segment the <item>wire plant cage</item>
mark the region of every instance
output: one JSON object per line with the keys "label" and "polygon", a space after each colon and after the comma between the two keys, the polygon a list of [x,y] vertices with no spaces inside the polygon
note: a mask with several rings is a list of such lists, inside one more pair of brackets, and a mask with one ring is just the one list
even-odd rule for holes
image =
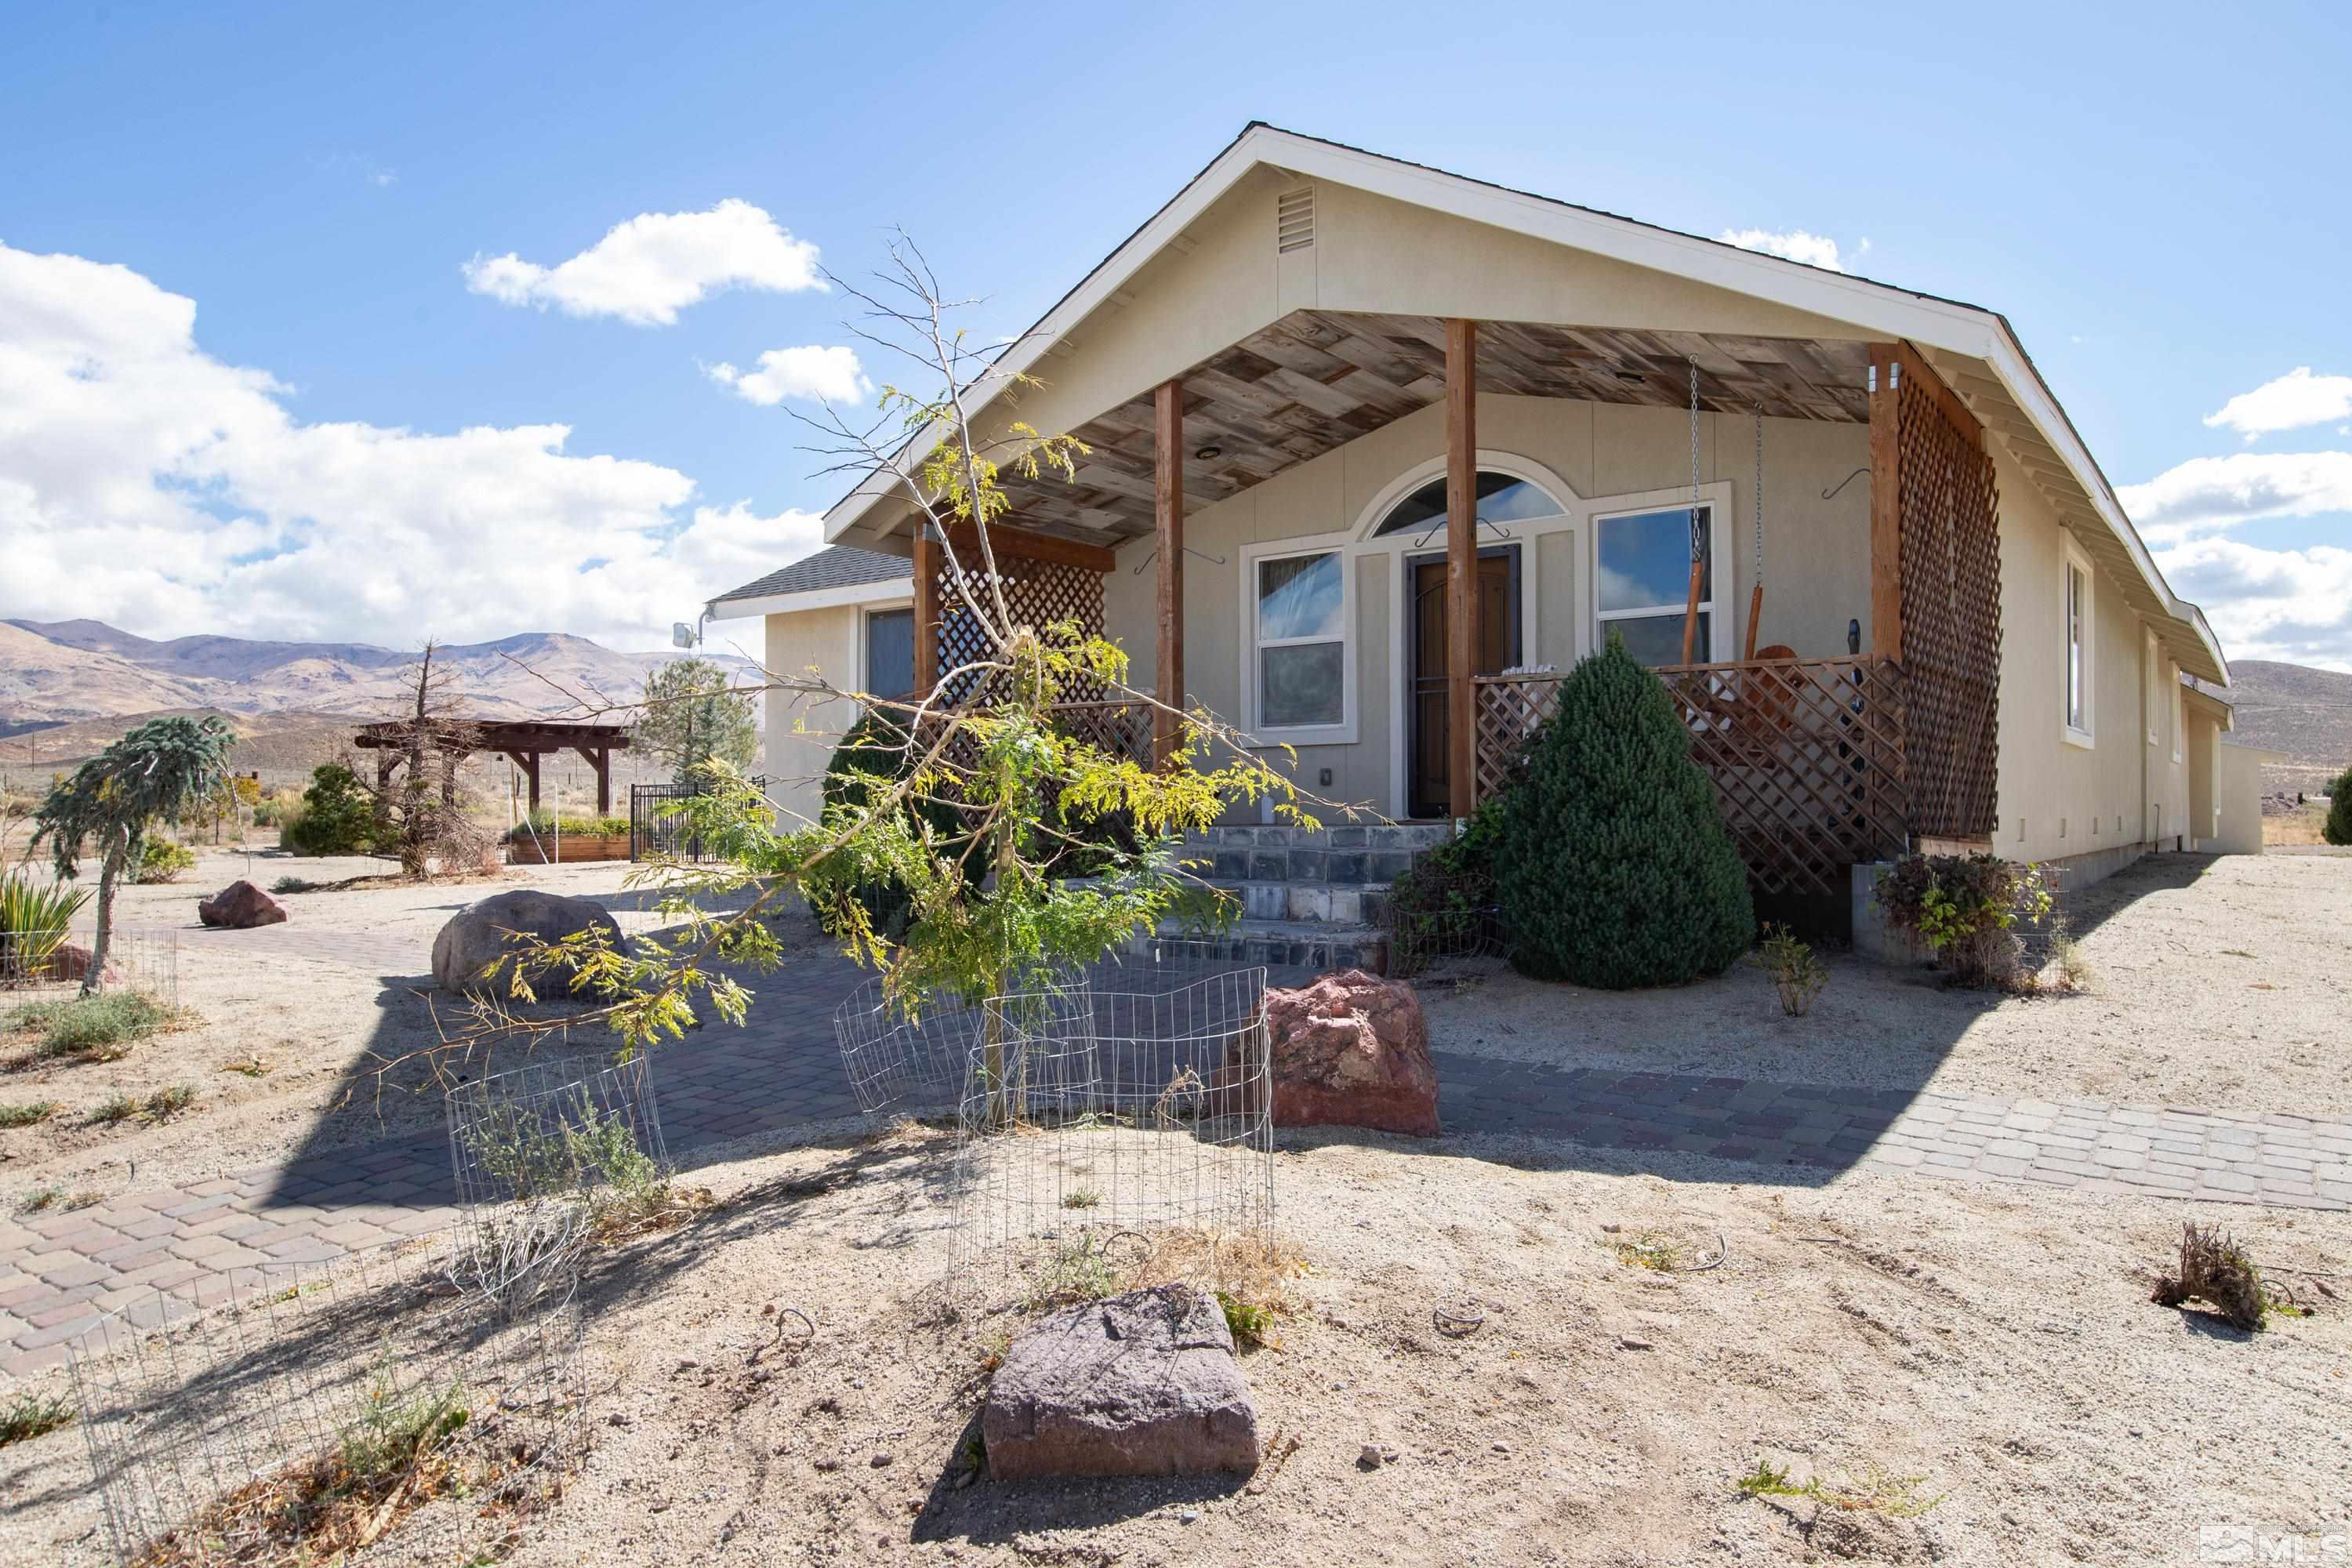
{"label": "wire plant cage", "polygon": [[[445,1096],[461,1231],[483,1246],[512,1239],[490,1235],[494,1221],[509,1221],[517,1209],[553,1204],[565,1208],[604,1185],[627,1187],[667,1177],[670,1170],[648,1054],[640,1050],[622,1060],[589,1056],[535,1062],[457,1086]],[[541,1239],[551,1247],[569,1238],[550,1234]]]}
{"label": "wire plant cage", "polygon": [[1263,967],[1218,972],[1158,990],[1107,988],[1115,976],[1088,975],[1085,984],[989,998],[966,1054],[951,1186],[956,1214],[950,1292],[1021,1280],[1031,1295],[1051,1292],[1055,1273],[1101,1259],[1124,1237],[1149,1251],[1171,1230],[1204,1237],[1213,1270],[1224,1237],[1243,1234],[1263,1237],[1273,1223],[1271,1082]]}
{"label": "wire plant cage", "polygon": [[473,1497],[450,1527],[470,1533],[488,1502],[524,1502],[562,1475],[578,1451],[585,1398],[578,1268],[568,1262],[514,1282],[499,1300],[470,1285],[463,1237],[445,1230],[349,1253],[330,1262],[282,1262],[239,1268],[137,1300],[67,1342],[70,1371],[109,1544],[121,1563],[275,1563],[308,1560],[301,1540],[327,1485],[350,1486],[388,1435],[425,1426],[436,1437],[422,1452],[464,1477]]}
{"label": "wire plant cage", "polygon": [[[68,999],[78,994],[91,966],[94,951],[93,931],[52,929],[0,931],[0,1005]],[[129,991],[147,994],[169,1007],[178,1005],[179,937],[177,931],[117,929],[110,932],[101,981],[103,992]]]}

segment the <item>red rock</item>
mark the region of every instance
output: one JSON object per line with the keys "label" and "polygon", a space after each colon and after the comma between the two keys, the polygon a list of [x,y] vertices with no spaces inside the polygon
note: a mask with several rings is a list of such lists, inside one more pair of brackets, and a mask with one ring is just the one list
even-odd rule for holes
{"label": "red rock", "polygon": [[1414,992],[1407,985],[1353,968],[1323,976],[1303,989],[1268,988],[1265,996],[1270,1037],[1274,1123],[1277,1126],[1346,1125],[1419,1136],[1439,1136],[1438,1086],[1429,1050],[1426,1022]]}
{"label": "red rock", "polygon": [[289,915],[283,903],[247,880],[239,879],[213,897],[198,902],[198,916],[205,926],[243,929],[284,922]]}
{"label": "red rock", "polygon": [[[49,979],[78,981],[84,979],[89,974],[94,954],[89,948],[69,943],[59,946],[48,957],[44,966]],[[103,979],[106,984],[118,983],[121,976],[110,963]]]}

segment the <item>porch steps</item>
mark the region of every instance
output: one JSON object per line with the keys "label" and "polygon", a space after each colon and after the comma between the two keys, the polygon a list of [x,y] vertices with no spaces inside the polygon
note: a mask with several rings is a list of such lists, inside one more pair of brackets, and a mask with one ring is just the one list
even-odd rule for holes
{"label": "porch steps", "polygon": [[[1234,945],[1234,951],[1218,954],[1275,964],[1307,965],[1320,969],[1360,965],[1378,972],[1385,967],[1385,940],[1378,926],[1381,903],[1396,879],[1408,870],[1416,856],[1451,838],[1451,824],[1411,824],[1304,828],[1276,826],[1217,827],[1187,840],[1183,853],[1205,881],[1237,900],[1242,915],[1217,941]],[[1160,928],[1163,938],[1192,934],[1181,920],[1170,920]]]}

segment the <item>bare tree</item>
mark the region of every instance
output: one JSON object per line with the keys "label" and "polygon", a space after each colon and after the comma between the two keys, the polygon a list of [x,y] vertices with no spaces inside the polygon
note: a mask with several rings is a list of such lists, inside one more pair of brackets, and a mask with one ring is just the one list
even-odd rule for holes
{"label": "bare tree", "polygon": [[467,817],[458,795],[457,773],[466,757],[482,745],[479,724],[461,715],[446,665],[436,664],[437,642],[428,637],[415,660],[403,671],[404,699],[395,717],[370,728],[377,739],[377,769],[372,784],[362,775],[362,784],[373,796],[376,849],[398,854],[404,876],[429,875],[436,861],[441,870],[473,869],[491,845],[489,837]]}

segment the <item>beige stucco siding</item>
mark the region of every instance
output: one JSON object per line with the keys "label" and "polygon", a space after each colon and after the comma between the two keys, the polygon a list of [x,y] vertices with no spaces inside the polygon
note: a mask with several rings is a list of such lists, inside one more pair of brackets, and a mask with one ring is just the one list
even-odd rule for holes
{"label": "beige stucco siding", "polygon": [[[769,796],[786,815],[785,826],[796,826],[793,816],[814,819],[822,805],[820,782],[840,736],[856,718],[856,705],[842,700],[815,701],[800,694],[772,689],[765,696],[765,763]],[[771,615],[766,617],[766,668],[781,680],[813,673],[845,688],[857,684],[857,636],[862,610],[851,605]]]}
{"label": "beige stucco siding", "polygon": [[2262,767],[2266,756],[2275,761],[2275,754],[2220,741],[2214,747],[2214,793],[2216,825],[2210,847],[2218,853],[2237,854],[2262,853],[2263,829],[2261,810]]}
{"label": "beige stucco siding", "polygon": [[2191,847],[2207,848],[2217,837],[2215,775],[2217,762],[2215,748],[2221,733],[2220,721],[2208,714],[2193,710],[2189,715],[2188,757]]}

